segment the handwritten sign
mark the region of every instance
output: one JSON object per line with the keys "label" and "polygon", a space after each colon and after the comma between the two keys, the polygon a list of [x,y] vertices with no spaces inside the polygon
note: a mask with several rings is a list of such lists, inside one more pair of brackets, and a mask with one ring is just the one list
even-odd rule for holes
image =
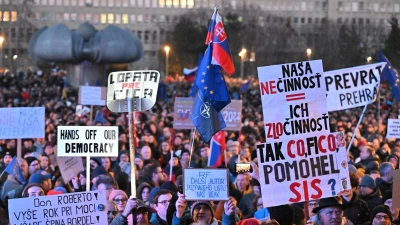
{"label": "handwritten sign", "polygon": [[17,107],[15,108],[0,108],[0,139],[28,138],[41,138],[45,137],[45,107]]}
{"label": "handwritten sign", "polygon": [[106,204],[106,194],[94,191],[92,192],[83,192],[67,194],[47,196],[12,199],[8,200],[9,206],[9,212],[10,224],[29,224],[33,225],[56,224],[97,224],[101,225],[108,224]]}
{"label": "handwritten sign", "polygon": [[[174,129],[195,129],[191,118],[191,114],[192,106],[194,102],[193,98],[177,97],[175,98],[174,113],[174,120],[173,125]],[[241,127],[241,122],[242,100],[232,100],[231,103],[221,110],[222,115],[226,124],[226,128],[223,129],[225,130],[240,131]]]}
{"label": "handwritten sign", "polygon": [[79,86],[79,90],[78,95],[79,96],[78,100],[78,104],[87,105],[92,105],[105,106],[106,104],[106,99],[107,89],[106,87],[86,86]]}
{"label": "handwritten sign", "polygon": [[203,169],[205,168],[197,169],[184,169],[184,181],[183,179],[185,199],[190,200],[210,200],[214,201],[223,200],[228,200],[229,196],[229,190],[228,169]]}
{"label": "handwritten sign", "polygon": [[57,156],[93,156],[104,157],[108,156],[113,157],[118,157],[118,126],[57,126],[57,139],[58,141]]}
{"label": "handwritten sign", "polygon": [[400,138],[400,119],[388,119],[387,129],[387,133],[386,137],[389,138]]}
{"label": "handwritten sign", "polygon": [[115,112],[124,112],[145,111],[151,109],[154,105],[156,101],[158,89],[158,85],[160,81],[160,73],[155,70],[143,70],[139,71],[122,71],[110,73],[108,78],[107,101],[107,106],[110,111]]}
{"label": "handwritten sign", "polygon": [[343,132],[333,133],[333,134],[310,137],[305,139],[295,138],[279,142],[258,144],[256,148],[260,171],[260,181],[262,193],[269,193],[262,195],[264,207],[294,203],[335,196],[341,191],[351,189],[347,161],[347,154],[345,146],[345,140]]}
{"label": "handwritten sign", "polygon": [[83,163],[81,157],[57,157],[57,165],[58,165],[62,176],[65,183],[68,183],[71,179],[74,174],[78,174],[80,172],[84,170]]}
{"label": "handwritten sign", "polygon": [[327,93],[328,111],[335,111],[362,106],[374,102],[378,93],[380,81],[380,74],[387,63],[375,63],[377,64],[372,64],[349,68],[325,72],[324,73]]}

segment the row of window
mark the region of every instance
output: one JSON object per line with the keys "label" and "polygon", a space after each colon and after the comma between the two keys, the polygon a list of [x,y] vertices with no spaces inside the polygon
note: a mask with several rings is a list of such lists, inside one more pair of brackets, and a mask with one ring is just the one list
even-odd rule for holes
{"label": "row of window", "polygon": [[338,4],[338,9],[336,9],[340,12],[357,12],[361,11],[372,12],[390,12],[388,13],[395,12],[400,12],[400,3],[383,2],[379,3],[374,2],[376,3],[367,2],[365,3],[361,1],[362,2],[347,2],[339,1]]}

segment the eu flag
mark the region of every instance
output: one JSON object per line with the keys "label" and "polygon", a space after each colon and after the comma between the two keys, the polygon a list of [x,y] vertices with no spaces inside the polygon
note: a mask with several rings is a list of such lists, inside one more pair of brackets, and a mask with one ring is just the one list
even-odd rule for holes
{"label": "eu flag", "polygon": [[203,94],[204,93],[198,90],[195,101],[192,108],[192,120],[194,125],[205,143],[209,142],[214,134],[226,127],[226,125],[221,113],[216,111],[212,105]]}
{"label": "eu flag", "polygon": [[229,95],[228,89],[227,87],[219,65],[213,65],[211,62],[213,45],[210,43],[205,53],[197,73],[195,82],[200,91],[201,91],[211,104],[218,113],[227,105],[231,102]]}
{"label": "eu flag", "polygon": [[380,62],[385,62],[387,63],[384,69],[383,69],[381,77],[381,81],[383,81],[387,80],[391,86],[392,90],[392,94],[395,101],[400,101],[400,78],[398,73],[393,67],[389,61],[381,51],[379,51],[378,60]]}
{"label": "eu flag", "polygon": [[25,184],[26,182],[24,177],[20,169],[17,158],[15,155],[12,160],[7,166],[5,169],[5,173],[6,172],[13,177],[19,182],[22,184]]}

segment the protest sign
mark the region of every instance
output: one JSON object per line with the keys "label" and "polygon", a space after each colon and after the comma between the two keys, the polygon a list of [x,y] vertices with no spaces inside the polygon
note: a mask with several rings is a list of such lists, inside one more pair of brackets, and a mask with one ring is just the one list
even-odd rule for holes
{"label": "protest sign", "polygon": [[266,139],[267,143],[285,140],[283,139],[302,138],[318,135],[329,135],[329,123],[326,98],[325,81],[322,76],[323,72],[322,63],[321,59],[312,61],[285,64],[262,67],[258,67],[258,72],[263,109]]}
{"label": "protest sign", "polygon": [[388,119],[387,128],[387,133],[386,138],[400,138],[400,119]]}
{"label": "protest sign", "polygon": [[393,185],[392,202],[392,207],[395,208],[400,208],[400,174],[400,170],[398,169],[394,171],[393,178]]}
{"label": "protest sign", "polygon": [[328,105],[328,111],[333,111],[362,106],[374,102],[378,93],[380,81],[380,74],[387,63],[375,63],[377,64],[372,64],[337,70],[325,72],[324,75],[325,79]]}
{"label": "protest sign", "polygon": [[281,142],[267,143],[258,144],[256,148],[260,172],[260,180],[263,203],[265,207],[294,203],[335,196],[341,191],[351,189],[347,161],[347,154],[345,146],[345,140],[343,132],[340,132],[332,134],[309,137],[305,139],[299,138],[288,139]]}
{"label": "protest sign", "polygon": [[71,179],[74,174],[78,174],[80,172],[84,170],[82,159],[81,157],[57,157],[57,164],[60,170],[62,176],[65,183],[68,183]]}
{"label": "protest sign", "polygon": [[26,138],[41,138],[45,137],[45,107],[16,107],[14,108],[0,108],[0,139],[10,139],[19,138],[17,139]]}
{"label": "protest sign", "polygon": [[203,168],[199,169],[195,169],[192,168],[188,169],[184,169],[183,180],[183,184],[184,188],[183,190],[186,200],[208,200],[215,201],[224,200],[228,200],[229,196],[229,180],[228,178],[229,174],[228,169],[205,169]]}
{"label": "protest sign", "polygon": [[107,102],[107,106],[110,111],[117,112],[122,112],[145,111],[151,109],[154,105],[156,101],[159,81],[160,81],[160,72],[153,70],[143,70],[141,71],[123,71],[110,73],[108,79]]}
{"label": "protest sign", "polygon": [[83,192],[67,194],[46,196],[24,198],[10,199],[8,202],[10,224],[14,225],[27,224],[35,225],[54,224],[76,225],[81,224],[97,224],[101,225],[108,224],[106,204],[106,195],[97,191],[91,192]]}
{"label": "protest sign", "polygon": [[[174,114],[173,129],[195,129],[191,118],[191,114],[192,106],[194,102],[194,98],[176,97],[174,107]],[[220,110],[226,124],[225,130],[239,131],[241,128],[241,122],[242,100],[231,100],[231,103],[227,105],[224,109]]]}
{"label": "protest sign", "polygon": [[86,86],[79,86],[78,99],[78,104],[87,105],[92,105],[105,106],[106,104],[106,99],[107,89],[106,87]]}
{"label": "protest sign", "polygon": [[57,126],[57,139],[58,143],[57,152],[57,156],[83,156],[114,157],[118,156],[118,126]]}

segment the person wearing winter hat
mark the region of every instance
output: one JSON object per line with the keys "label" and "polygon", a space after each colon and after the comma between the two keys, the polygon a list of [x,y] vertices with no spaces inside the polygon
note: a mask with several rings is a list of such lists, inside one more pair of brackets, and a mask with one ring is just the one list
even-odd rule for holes
{"label": "person wearing winter hat", "polygon": [[387,162],[391,163],[395,169],[399,169],[399,158],[396,154],[392,154],[388,156]]}
{"label": "person wearing winter hat", "polygon": [[[343,204],[341,203],[341,199],[338,197],[330,197],[326,198],[320,199],[319,206],[313,209],[313,213],[317,213],[315,220],[315,225],[338,225],[342,224],[343,216],[343,212],[347,207]],[[285,224],[280,224],[283,225]]]}
{"label": "person wearing winter hat", "polygon": [[393,218],[389,208],[385,205],[378,205],[378,206],[372,209],[370,215],[370,224],[373,225],[391,225],[393,221]]}
{"label": "person wearing winter hat", "polygon": [[53,189],[48,191],[47,194],[47,196],[51,195],[55,195],[66,194],[67,192],[65,188],[63,187],[57,187]]}
{"label": "person wearing winter hat", "polygon": [[293,224],[294,216],[294,212],[293,208],[289,205],[279,205],[281,206],[268,207],[268,210],[270,214],[270,218],[271,220],[274,219],[281,225],[291,225]]}
{"label": "person wearing winter hat", "polygon": [[118,207],[118,211],[121,213],[124,211],[127,204],[128,198],[127,194],[124,191],[120,190],[112,190],[110,194],[108,200],[110,200],[114,202],[117,206]]}
{"label": "person wearing winter hat", "polygon": [[93,185],[95,185],[98,178],[98,176],[102,175],[106,175],[107,173],[107,172],[104,167],[100,166],[97,166],[90,174],[90,178]]}
{"label": "person wearing winter hat", "polygon": [[369,209],[372,209],[381,204],[382,199],[381,194],[378,188],[376,188],[376,184],[375,181],[370,175],[366,174],[362,179],[359,186],[360,191],[358,197],[363,200],[367,203]]}
{"label": "person wearing winter hat", "polygon": [[148,218],[148,214],[154,212],[154,210],[147,206],[142,200],[138,199],[130,198],[127,202],[125,209],[122,213],[117,215],[114,220],[109,224],[112,225],[120,225],[133,224],[132,211],[134,209],[136,209],[136,224],[134,225],[153,225],[149,222]]}
{"label": "person wearing winter hat", "polygon": [[260,225],[261,223],[260,221],[254,218],[247,218],[249,219],[244,219],[236,223],[236,225]]}
{"label": "person wearing winter hat", "polygon": [[35,172],[39,170],[40,166],[40,164],[39,160],[35,157],[29,156],[31,157],[26,157],[25,160],[27,161],[28,165],[28,171],[29,175],[31,175],[35,173]]}
{"label": "person wearing winter hat", "polygon": [[[197,201],[192,204],[191,209],[191,216],[195,223],[207,224],[214,225],[218,225],[219,223],[214,217],[214,206],[212,202],[208,201]],[[222,225],[230,225],[235,224],[235,211],[236,207],[235,202],[232,197],[229,197],[229,200],[224,203],[224,212],[222,218]]]}
{"label": "person wearing winter hat", "polygon": [[52,185],[52,183],[50,179],[52,175],[44,171],[40,170],[38,170],[38,171],[31,175],[28,181],[28,183],[38,183],[43,185],[45,192],[49,191],[51,189]]}

